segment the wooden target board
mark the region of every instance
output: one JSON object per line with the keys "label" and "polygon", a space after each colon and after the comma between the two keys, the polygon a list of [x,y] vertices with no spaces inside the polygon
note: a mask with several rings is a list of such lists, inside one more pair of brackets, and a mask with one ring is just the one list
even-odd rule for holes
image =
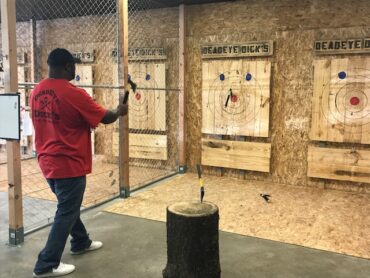
{"label": "wooden target board", "polygon": [[[71,82],[77,86],[86,85],[93,85],[93,70],[91,65],[85,65],[77,64],[76,66],[76,70],[75,79]],[[93,97],[93,88],[87,88],[83,87],[84,90],[92,97]]]}
{"label": "wooden target board", "polygon": [[[141,131],[147,130],[158,131],[166,131],[166,91],[162,89],[166,88],[165,63],[147,62],[143,63],[129,62],[129,78],[137,84],[138,88],[134,94],[131,90],[128,103],[129,107],[129,128]],[[129,154],[130,158],[162,160],[167,160],[167,135],[142,134],[130,132],[129,141]],[[118,157],[118,133],[113,133],[113,140],[112,154]],[[118,79],[118,71],[117,66],[113,66],[113,80],[114,84],[119,84]]]}
{"label": "wooden target board", "polygon": [[263,172],[269,172],[270,170],[271,144],[267,143],[247,142],[210,139],[202,139],[202,165],[248,170]]}
{"label": "wooden target board", "polygon": [[[149,62],[143,63],[129,62],[129,78],[137,84],[138,88],[136,92],[129,95],[129,129],[165,131],[166,129],[166,91],[162,89],[166,88],[165,63],[161,63]],[[115,84],[118,84],[117,67],[116,65],[113,70],[114,80]]]}
{"label": "wooden target board", "polygon": [[271,61],[250,61],[243,59],[238,59],[234,60],[214,60],[204,61],[202,65],[203,76],[202,105],[202,132],[209,134],[264,137],[269,137],[269,115],[270,85],[271,65]]}
{"label": "wooden target board", "polygon": [[351,58],[315,60],[314,64],[314,85],[313,102],[312,119],[310,137],[312,140],[337,142],[346,142],[366,144],[370,144],[370,58],[360,57],[353,57]]}
{"label": "wooden target board", "polygon": [[[167,135],[139,134],[129,133],[129,157],[132,158],[148,159],[159,160],[167,160],[168,153],[167,150]],[[113,144],[112,145],[112,155],[118,157],[119,155],[119,133],[114,131],[112,139]]]}
{"label": "wooden target board", "polygon": [[308,176],[311,177],[346,181],[370,183],[370,151],[363,150],[328,148],[309,146],[308,151]]}
{"label": "wooden target board", "polygon": [[155,90],[158,89],[163,89],[166,87],[165,72],[165,63],[131,63],[129,66],[129,77],[137,84],[139,88],[134,94],[130,94],[129,101],[129,127],[133,129],[144,129],[160,131],[166,131],[166,92],[163,90]]}

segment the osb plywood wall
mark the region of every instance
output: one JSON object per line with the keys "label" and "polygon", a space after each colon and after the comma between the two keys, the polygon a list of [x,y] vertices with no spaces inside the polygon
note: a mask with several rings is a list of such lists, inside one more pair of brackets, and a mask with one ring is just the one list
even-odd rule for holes
{"label": "osb plywood wall", "polygon": [[[309,145],[320,145],[309,140],[309,135],[312,105],[311,100],[313,92],[313,62],[317,58],[313,52],[313,42],[320,39],[361,38],[370,36],[370,13],[368,1],[351,1],[339,0],[334,3],[330,1],[309,0],[297,1],[250,0],[233,2],[193,6],[188,7],[187,30],[187,52],[188,56],[186,77],[188,98],[187,107],[187,146],[188,164],[190,171],[194,170],[201,157],[201,91],[202,61],[199,48],[203,44],[274,40],[276,53],[269,59],[272,63],[271,84],[270,137],[266,140],[247,138],[248,141],[271,142],[272,146],[271,170],[270,174],[247,172],[242,176],[239,171],[223,169],[224,175],[255,180],[262,180],[294,185],[323,187],[365,192],[370,192],[370,186],[366,184],[313,179],[307,178],[307,151]],[[352,147],[352,144],[345,144],[325,143],[325,146],[339,148]],[[358,146],[358,149],[370,149],[370,146]]]}
{"label": "osb plywood wall", "polygon": [[[187,13],[187,42],[186,49],[188,57],[187,63],[186,82],[188,96],[186,105],[187,141],[187,159],[189,171],[194,171],[201,158],[201,124],[202,60],[200,54],[200,45],[208,43],[222,43],[271,40],[275,41],[275,51],[273,56],[267,59],[272,62],[271,77],[270,138],[236,138],[240,140],[271,143],[271,173],[242,172],[238,170],[223,170],[225,175],[252,180],[262,180],[294,185],[323,187],[365,192],[370,192],[370,186],[365,184],[314,179],[307,178],[307,156],[308,146],[323,146],[339,148],[352,148],[352,144],[324,143],[316,143],[309,140],[309,134],[311,118],[313,86],[313,62],[317,58],[312,49],[314,40],[329,39],[362,38],[370,36],[370,13],[368,0],[359,0],[353,1],[339,0],[335,2],[327,0],[283,0],[279,1],[267,0],[244,0],[214,4],[189,6]],[[164,47],[167,51],[166,74],[166,88],[178,88],[178,8],[142,11],[138,18],[142,27],[139,36],[130,28],[130,46]],[[59,20],[61,22],[38,22],[38,53],[43,75],[46,74],[46,55],[49,50],[61,43],[77,47],[88,32],[85,28],[78,39],[68,36],[67,30],[72,26],[83,25],[83,18]],[[169,140],[173,146],[177,145],[177,93],[168,92],[167,102],[168,112],[167,122],[170,132]],[[113,126],[103,126],[101,130],[97,130],[97,140],[105,143],[95,151],[109,154],[103,145],[111,146]],[[113,48],[115,44],[110,34],[99,32],[94,45],[96,49]],[[105,90],[95,90],[96,99],[109,107]],[[109,65],[97,62],[94,69],[97,73],[111,70]],[[177,157],[175,148],[170,148],[168,155],[176,162]],[[24,32],[29,34],[29,23],[24,23]],[[357,147],[369,151],[370,145]],[[343,56],[335,55],[326,57],[339,58]],[[18,44],[27,44],[18,38]],[[255,62],[262,58],[250,58]],[[103,80],[95,79],[96,83]]]}

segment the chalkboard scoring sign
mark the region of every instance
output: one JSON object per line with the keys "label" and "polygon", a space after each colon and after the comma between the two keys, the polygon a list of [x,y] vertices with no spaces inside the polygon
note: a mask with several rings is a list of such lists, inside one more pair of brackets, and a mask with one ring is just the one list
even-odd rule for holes
{"label": "chalkboard scoring sign", "polygon": [[250,42],[234,44],[219,44],[205,45],[201,46],[201,55],[203,59],[212,58],[225,58],[244,57],[267,56],[273,55],[273,41],[264,41],[260,42]]}
{"label": "chalkboard scoring sign", "polygon": [[94,50],[90,51],[76,51],[72,52],[73,57],[81,61],[81,63],[90,63],[94,62],[95,56]]}
{"label": "chalkboard scoring sign", "polygon": [[336,40],[329,40],[315,41],[314,46],[314,50],[316,54],[340,54],[363,53],[370,53],[370,38],[366,38],[364,39],[358,39]]}
{"label": "chalkboard scoring sign", "polygon": [[[156,47],[134,47],[128,49],[128,59],[132,61],[145,60],[163,60],[167,59],[167,57],[164,48]],[[116,58],[117,56],[117,50],[113,48],[112,53],[112,57]]]}

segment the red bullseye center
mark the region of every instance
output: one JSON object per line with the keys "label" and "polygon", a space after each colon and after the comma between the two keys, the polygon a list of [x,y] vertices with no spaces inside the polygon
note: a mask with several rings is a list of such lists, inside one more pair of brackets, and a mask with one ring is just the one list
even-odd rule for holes
{"label": "red bullseye center", "polygon": [[141,97],[141,94],[140,93],[136,93],[135,96],[136,100],[139,101],[140,101]]}
{"label": "red bullseye center", "polygon": [[236,102],[238,101],[238,96],[234,95],[231,97],[231,101],[235,103]]}
{"label": "red bullseye center", "polygon": [[359,106],[360,101],[361,100],[357,97],[352,97],[350,100],[351,105],[357,106],[358,104]]}

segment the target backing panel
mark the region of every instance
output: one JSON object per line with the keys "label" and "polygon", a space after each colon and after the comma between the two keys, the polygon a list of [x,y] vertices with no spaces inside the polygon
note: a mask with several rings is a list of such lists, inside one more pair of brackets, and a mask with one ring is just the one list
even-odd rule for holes
{"label": "target backing panel", "polygon": [[[140,134],[135,134],[131,133],[129,135],[129,157],[132,158],[148,159],[159,160],[167,160],[168,155],[167,152],[167,136],[165,135]],[[119,133],[114,131],[112,139],[113,144],[112,145],[112,155],[118,157],[119,155]]]}
{"label": "target backing panel", "polygon": [[310,137],[312,140],[337,142],[346,142],[366,144],[370,144],[370,58],[360,57],[351,57],[353,58],[335,59],[326,59],[316,60],[314,64],[314,85],[313,102],[312,119]]}
{"label": "target backing panel", "polygon": [[267,143],[246,142],[238,141],[233,141],[210,139],[202,139],[202,165],[221,167],[245,170],[249,170],[263,172],[269,172],[270,170],[271,144]]}
{"label": "target backing panel", "polygon": [[204,61],[202,65],[203,76],[202,107],[202,133],[209,134],[244,136],[269,137],[269,113],[271,61],[250,61],[243,59],[234,59],[232,60],[216,60]]}
{"label": "target backing panel", "polygon": [[350,149],[324,148],[310,146],[308,149],[308,176],[311,177],[346,181],[370,183],[370,151]]}

